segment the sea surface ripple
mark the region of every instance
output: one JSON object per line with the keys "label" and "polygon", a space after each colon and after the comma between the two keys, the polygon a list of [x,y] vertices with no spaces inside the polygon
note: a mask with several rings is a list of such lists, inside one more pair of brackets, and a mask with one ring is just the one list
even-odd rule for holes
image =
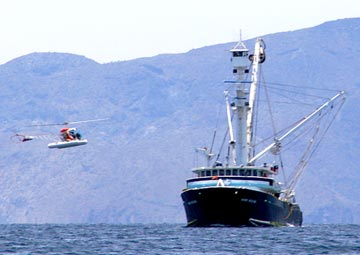
{"label": "sea surface ripple", "polygon": [[178,224],[135,224],[131,225],[101,224],[92,224],[88,225],[76,224],[57,225],[47,224],[36,225],[24,224],[12,224],[10,225],[0,225],[0,254],[130,254],[183,254],[192,255],[205,254],[216,255],[239,254],[360,254],[360,225],[312,225],[301,227],[255,228],[229,228],[225,227],[203,228],[188,228]]}

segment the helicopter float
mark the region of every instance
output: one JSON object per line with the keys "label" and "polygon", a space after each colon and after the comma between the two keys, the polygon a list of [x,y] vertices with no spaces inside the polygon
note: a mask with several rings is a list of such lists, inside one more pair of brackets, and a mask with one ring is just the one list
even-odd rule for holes
{"label": "helicopter float", "polygon": [[[73,127],[66,127],[66,126],[75,124],[92,122],[108,120],[108,118],[101,119],[96,119],[80,121],[69,122],[49,124],[43,124],[26,126],[28,127],[51,126],[56,126],[60,125],[65,127],[61,128],[59,132],[58,139],[60,140],[49,143],[48,146],[49,149],[58,148],[56,149],[61,149],[78,146],[85,145],[88,143],[88,140],[83,138],[80,132],[77,128]],[[19,134],[17,133],[11,137],[11,139],[20,142],[25,142],[37,139],[48,140],[53,136],[49,135],[31,135]]]}

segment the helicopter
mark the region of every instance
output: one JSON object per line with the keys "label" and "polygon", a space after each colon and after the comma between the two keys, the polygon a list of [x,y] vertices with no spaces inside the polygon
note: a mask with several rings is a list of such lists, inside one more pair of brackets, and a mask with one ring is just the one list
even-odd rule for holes
{"label": "helicopter", "polygon": [[[88,140],[83,138],[82,135],[78,129],[74,127],[66,127],[69,125],[84,123],[100,121],[108,120],[110,118],[104,118],[100,119],[95,119],[79,121],[59,123],[47,124],[31,125],[26,127],[52,126],[66,126],[60,129],[58,137],[58,141],[55,141],[48,144],[48,149],[55,149],[53,148],[62,149],[67,148],[84,145],[88,144]],[[27,135],[17,133],[10,138],[17,142],[26,142],[31,141],[37,139],[48,140],[52,139],[53,135]]]}

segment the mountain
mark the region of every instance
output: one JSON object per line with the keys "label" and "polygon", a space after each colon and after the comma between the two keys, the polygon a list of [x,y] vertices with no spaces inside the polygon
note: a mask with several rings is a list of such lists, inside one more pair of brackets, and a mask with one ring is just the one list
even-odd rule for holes
{"label": "mountain", "polygon": [[[186,179],[192,176],[190,169],[195,165],[194,148],[210,143],[219,108],[224,106],[222,81],[231,77],[230,56],[227,52],[236,42],[222,44],[195,49],[183,54],[163,54],[154,57],[100,64],[83,56],[64,53],[34,53],[14,59],[0,66],[1,153],[0,164],[0,223],[159,223],[163,222],[186,223],[180,195]],[[360,79],[356,73],[360,68],[360,18],[331,21],[311,28],[262,36],[267,45],[266,76],[278,82],[314,86],[320,88],[338,88],[347,92],[347,100],[341,113],[335,121],[315,159],[307,168],[297,188],[297,197],[304,213],[304,223],[360,223],[360,211],[358,162],[360,135],[360,112],[358,106]],[[48,150],[46,141],[40,139],[24,143],[15,143],[11,138],[15,133],[28,134],[57,134],[61,127],[28,127],[35,124],[85,120],[97,118],[111,118],[107,121],[87,123],[76,125],[89,141],[88,145],[61,150]],[[251,49],[254,39],[244,42]]]}

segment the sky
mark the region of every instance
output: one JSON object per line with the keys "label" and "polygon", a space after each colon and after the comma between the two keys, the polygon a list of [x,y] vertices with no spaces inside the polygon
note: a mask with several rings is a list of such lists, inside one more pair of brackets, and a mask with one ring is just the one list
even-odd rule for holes
{"label": "sky", "polygon": [[149,57],[165,53],[182,53],[196,48],[239,40],[241,29],[242,39],[247,39],[272,33],[291,31],[315,26],[328,21],[346,18],[360,17],[360,0],[344,0],[340,1],[320,0],[209,0],[0,0],[0,65],[16,58],[34,52],[60,52],[78,54],[102,63],[128,60],[143,57]]}

